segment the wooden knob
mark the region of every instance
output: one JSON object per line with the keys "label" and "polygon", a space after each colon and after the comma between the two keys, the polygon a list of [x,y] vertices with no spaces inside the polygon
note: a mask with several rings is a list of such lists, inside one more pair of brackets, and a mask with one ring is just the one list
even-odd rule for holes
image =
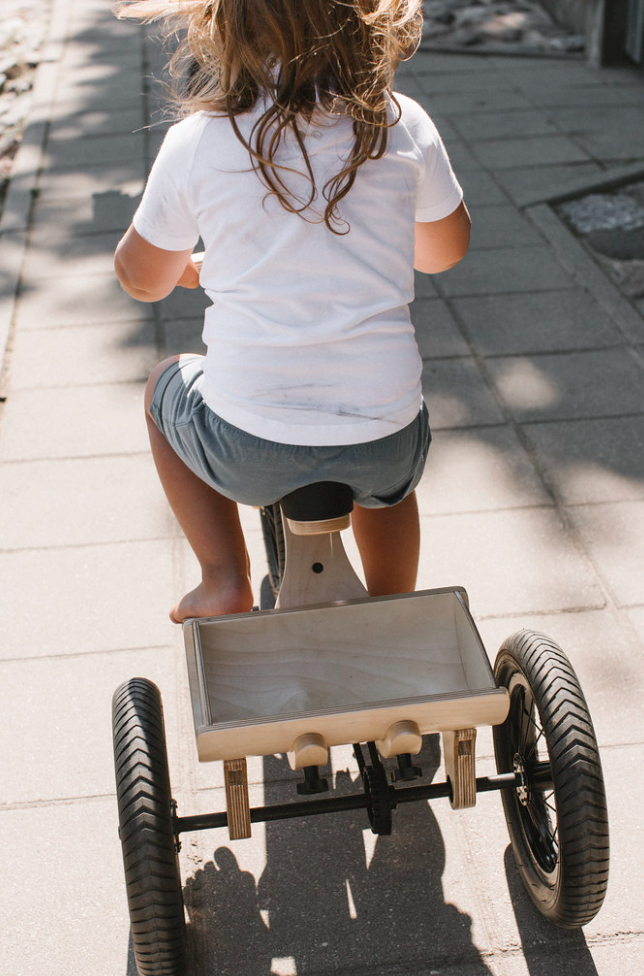
{"label": "wooden knob", "polygon": [[302,735],[294,742],[292,750],[288,754],[289,764],[293,770],[303,769],[308,766],[323,766],[327,764],[328,760],[328,750],[321,735],[314,733],[307,733]]}
{"label": "wooden knob", "polygon": [[382,757],[387,758],[406,753],[413,755],[419,753],[422,747],[422,736],[418,726],[414,721],[404,720],[393,724],[388,730],[384,738],[375,742]]}

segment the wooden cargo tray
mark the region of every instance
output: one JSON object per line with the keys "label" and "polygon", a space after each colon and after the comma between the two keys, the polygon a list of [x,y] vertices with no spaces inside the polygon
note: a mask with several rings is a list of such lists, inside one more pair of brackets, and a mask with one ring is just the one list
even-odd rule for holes
{"label": "wooden cargo tray", "polygon": [[485,650],[468,609],[463,588],[445,588],[398,596],[363,599],[293,610],[259,611],[224,617],[192,619],[184,623],[188,670],[199,760],[208,761],[290,752],[300,737],[314,735],[325,747],[348,743],[384,740],[397,723],[415,723],[421,734],[503,723],[508,712],[507,690],[497,688]]}

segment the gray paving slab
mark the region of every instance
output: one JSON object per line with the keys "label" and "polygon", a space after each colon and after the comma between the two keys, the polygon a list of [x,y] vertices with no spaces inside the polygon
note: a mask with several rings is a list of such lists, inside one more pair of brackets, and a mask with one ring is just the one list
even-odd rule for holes
{"label": "gray paving slab", "polygon": [[644,907],[644,888],[634,836],[637,814],[643,800],[641,777],[633,776],[633,770],[641,760],[641,743],[604,749],[602,753],[602,760],[610,821],[613,826],[611,837],[611,875],[607,897],[602,910],[586,930],[591,938],[613,938],[621,933],[642,934]]}
{"label": "gray paving slab", "polygon": [[572,134],[575,138],[581,134],[609,132],[611,136],[619,139],[631,130],[641,126],[644,120],[644,108],[640,105],[621,105],[619,111],[620,124],[615,132],[615,106],[590,105],[571,107],[561,107],[551,106],[548,110],[548,116],[562,129]]}
{"label": "gray paving slab", "polygon": [[498,394],[516,419],[526,421],[602,417],[641,412],[643,370],[627,348],[610,348],[597,351],[593,350],[486,360]]}
{"label": "gray paving slab", "polygon": [[[0,434],[0,453],[5,460],[20,460],[73,457],[89,457],[106,454],[138,453],[150,449],[143,420],[143,388],[141,383],[131,383],[84,387],[81,393],[75,388],[15,391],[7,402]],[[34,425],[34,417],[40,417],[40,422]]]}
{"label": "gray paving slab", "polygon": [[605,169],[597,162],[582,162],[544,167],[529,166],[495,171],[495,177],[505,192],[518,207],[524,207],[537,202],[551,199],[555,195],[577,192],[594,181],[605,177]]}
{"label": "gray paving slab", "polygon": [[640,500],[597,504],[571,507],[568,511],[571,519],[584,544],[586,550],[601,574],[619,606],[644,606],[644,502]]}
{"label": "gray paving slab", "polygon": [[463,189],[466,202],[469,206],[487,206],[507,203],[508,196],[495,180],[487,172],[474,170],[459,174],[459,181]]}
{"label": "gray paving slab", "polygon": [[0,547],[4,550],[34,549],[172,537],[174,533],[167,506],[150,454],[146,451],[140,454],[92,458],[13,462],[4,462],[0,490],[0,506],[4,512],[0,530]]}
{"label": "gray paving slab", "polygon": [[473,151],[483,165],[495,171],[530,166],[546,166],[585,162],[589,161],[589,154],[566,135],[543,134],[537,141],[531,138],[517,138],[491,139],[474,143]]}
{"label": "gray paving slab", "polygon": [[426,467],[417,492],[421,511],[428,515],[520,508],[538,505],[552,505],[552,499],[542,482],[529,456],[524,449],[515,431],[508,426],[491,426],[464,430],[439,430],[435,432]]}
{"label": "gray paving slab", "polygon": [[459,140],[462,134],[455,126],[453,117],[451,117],[434,112],[431,117],[439,131],[444,142],[448,144],[453,140]]}
{"label": "gray paving slab", "polygon": [[621,334],[592,296],[580,288],[566,290],[486,295],[453,299],[451,305],[464,325],[475,350],[483,356],[506,355],[616,346],[622,342]]}
{"label": "gray paving slab", "polygon": [[142,104],[136,108],[116,113],[111,112],[108,107],[100,108],[90,112],[85,112],[72,116],[62,112],[60,117],[52,122],[49,132],[49,141],[54,142],[61,140],[80,140],[89,136],[102,136],[111,133],[134,133],[143,127],[145,120],[144,108]]}
{"label": "gray paving slab", "polygon": [[38,192],[39,198],[46,202],[77,198],[90,199],[120,193],[130,198],[141,197],[144,185],[144,167],[130,167],[126,161],[121,165],[113,164],[106,167],[92,167],[81,172],[65,170],[44,170],[39,180]]}
{"label": "gray paving slab", "polygon": [[85,325],[26,330],[17,335],[13,345],[10,390],[42,389],[69,386],[85,386],[95,384],[145,381],[157,360],[154,322],[149,320],[97,325]]}
{"label": "gray paving slab", "polygon": [[68,36],[71,42],[66,44],[61,60],[63,71],[69,66],[84,66],[96,63],[103,64],[106,59],[133,58],[140,57],[144,40],[144,30],[132,23],[122,22],[115,19],[110,9],[100,4],[96,5],[75,3],[73,23],[69,25]]}
{"label": "gray paving slab", "polygon": [[136,648],[166,647],[168,643],[168,612],[176,602],[176,587],[173,581],[173,543],[169,540],[148,540],[69,547],[19,550],[0,553],[0,575],[4,606],[11,608],[4,623],[0,659],[91,653]]}
{"label": "gray paving slab", "polygon": [[625,105],[641,105],[641,92],[638,87],[628,84],[604,85],[600,83],[595,83],[576,85],[569,85],[555,81],[551,86],[540,80],[540,83],[529,86],[530,97],[534,105],[538,105],[550,107],[559,106],[573,107],[578,106],[617,106],[621,109]]}
{"label": "gray paving slab", "polygon": [[429,359],[452,356],[467,356],[469,352],[468,345],[463,337],[455,320],[446,303],[438,299],[422,299],[418,298],[411,306],[411,317],[415,328],[416,336],[422,358]]}
{"label": "gray paving slab", "polygon": [[124,60],[113,54],[109,62],[101,64],[92,64],[79,67],[63,78],[56,91],[55,105],[58,117],[63,114],[73,115],[95,110],[110,103],[113,111],[123,110],[128,111],[137,108],[143,98],[145,90],[145,83],[142,77],[142,68],[136,66],[136,56]]}
{"label": "gray paving slab", "polygon": [[471,208],[472,226],[470,249],[492,248],[541,244],[542,240],[534,227],[510,204],[486,206],[475,206]]}
{"label": "gray paving slab", "polygon": [[206,350],[201,337],[203,330],[203,316],[195,318],[188,318],[166,319],[163,323],[162,330],[163,340],[163,355],[168,356],[176,354],[192,352],[204,355]]}
{"label": "gray paving slab", "polygon": [[550,114],[538,109],[520,109],[511,111],[460,114],[452,119],[453,124],[465,139],[478,141],[558,134],[558,129]]}
{"label": "gray paving slab", "polygon": [[[468,66],[472,70],[463,70],[464,62],[454,62],[450,65],[443,65],[442,70],[433,72],[430,77],[422,78],[425,93],[422,98],[433,98],[438,95],[448,95],[466,93],[472,98],[476,98],[480,95],[486,96],[490,93],[497,95],[502,88],[498,71],[489,68],[485,63],[479,64],[469,60]],[[512,84],[510,91],[516,90],[517,86]],[[416,79],[422,76],[415,74]],[[421,71],[423,66],[421,62]]]}
{"label": "gray paving slab", "polygon": [[[111,795],[114,791],[114,774],[111,709],[112,695],[121,683],[135,676],[147,677],[162,688],[170,768],[179,770],[176,713],[177,680],[174,647],[128,651],[4,661],[0,662],[2,709],[12,733],[11,747],[6,742],[0,761],[3,783],[3,803],[12,805],[58,801]],[[29,777],[23,774],[28,767]]]}
{"label": "gray paving slab", "polygon": [[558,643],[573,665],[588,705],[600,748],[641,744],[644,739],[644,715],[641,708],[641,699],[644,688],[644,676],[640,667],[643,641],[629,626],[622,613],[612,605],[598,609],[574,613],[542,614],[538,606],[523,616],[477,619],[477,625],[492,663],[503,641],[519,630],[526,629],[544,634]]}
{"label": "gray paving slab", "polygon": [[[103,234],[124,234],[138,205],[139,195],[131,195],[120,189],[79,198],[44,201],[39,198],[34,208],[31,229],[31,245],[37,249],[77,248],[91,250],[95,244],[86,238],[96,236],[97,243]],[[111,247],[108,255],[111,261],[113,251]],[[110,267],[111,275],[114,267]]]}
{"label": "gray paving slab", "polygon": [[139,172],[138,162],[144,163],[146,148],[146,137],[142,131],[131,133],[96,135],[50,140],[47,145],[48,168],[50,171],[72,169],[76,170],[80,166],[104,166],[127,159],[137,173]]}
{"label": "gray paving slab", "polygon": [[129,923],[124,890],[122,862],[116,830],[116,804],[113,797],[67,803],[18,808],[0,812],[0,820],[6,847],[3,863],[3,964],[7,972],[22,976],[65,976],[71,971],[103,976],[135,974],[129,963]]}
{"label": "gray paving slab", "polygon": [[434,283],[434,276],[425,274],[419,272],[415,272],[415,292],[416,298],[425,298],[436,297],[438,296],[438,292]]}
{"label": "gray paving slab", "polygon": [[611,128],[610,132],[577,133],[575,139],[588,155],[605,163],[616,161],[628,161],[641,156],[641,140],[638,136],[644,123],[644,113],[639,113],[634,122],[635,128],[628,128],[618,133]]}
{"label": "gray paving slab", "polygon": [[434,75],[446,72],[457,72],[466,71],[467,73],[479,75],[487,73],[494,73],[499,70],[494,58],[481,58],[471,52],[464,51],[452,52],[439,52],[430,45],[423,42],[416,57],[406,64],[407,69],[413,73],[420,80],[424,87],[431,87]]}
{"label": "gray paving slab", "polygon": [[469,593],[473,612],[477,617],[599,608],[605,604],[605,595],[591,562],[580,552],[575,540],[566,529],[558,514],[548,507],[422,517],[422,536],[418,588],[463,584]]}
{"label": "gray paving slab", "polygon": [[179,318],[183,319],[197,317],[203,318],[204,311],[211,304],[205,293],[200,289],[176,289],[166,298],[156,305],[162,322],[173,321]]}
{"label": "gray paving slab", "polygon": [[481,162],[464,141],[456,137],[448,138],[441,133],[442,138],[445,143],[452,165],[456,171],[462,174],[471,171],[477,172],[481,167]]}
{"label": "gray paving slab", "polygon": [[474,360],[470,358],[434,360],[425,362],[422,377],[423,394],[427,402],[430,416],[430,423],[434,429],[475,426],[501,423],[504,419],[502,412],[482,376]]}
{"label": "gray paving slab", "polygon": [[[568,932],[555,929],[534,911],[517,878],[510,849],[504,855],[507,889],[501,884],[496,885],[498,898],[493,905],[499,910],[499,917],[507,924],[510,906],[502,904],[502,899],[510,897],[512,910],[520,935],[519,945],[528,959],[532,949],[542,953],[547,944],[549,957],[557,957],[560,949],[567,953],[572,947],[583,953],[585,949],[592,954],[597,942],[608,940],[618,941],[629,934],[639,937],[641,929],[642,904],[641,900],[642,884],[633,850],[632,834],[627,825],[633,822],[634,812],[641,802],[641,784],[628,774],[628,763],[634,762],[641,749],[639,745],[608,747],[601,752],[610,818],[617,829],[613,831],[611,847],[611,875],[606,901],[596,918],[585,927],[583,932]],[[494,833],[485,831],[485,822],[481,822],[479,828],[480,834],[488,842],[477,847],[478,858],[475,863],[485,877],[492,869],[486,855],[494,843]],[[468,819],[463,815],[465,830],[477,829],[476,814]],[[576,971],[594,973],[593,968]],[[480,806],[483,813],[483,798]]]}
{"label": "gray paving slab", "polygon": [[[456,972],[488,973],[478,945],[482,937],[477,924],[480,905],[476,891],[463,880],[469,877],[468,866],[448,827],[452,811],[415,803],[396,810],[396,830],[391,837],[375,838],[364,830],[364,814],[342,814],[265,827],[265,862],[259,875],[252,851],[248,861],[240,844],[233,852],[219,846],[216,834],[203,852],[203,864],[184,888],[197,948],[195,972],[208,976],[217,972],[232,973],[240,966],[250,974],[271,972],[372,972],[379,974],[398,972],[423,973],[450,963],[459,967]],[[243,924],[245,954],[241,960],[234,933]],[[307,876],[301,873],[302,851],[307,851]],[[304,899],[308,908],[305,916],[300,909]],[[267,800],[274,803],[278,794],[268,795]],[[359,952],[360,968],[354,966]]]}
{"label": "gray paving slab", "polygon": [[548,291],[554,289],[572,287],[573,282],[553,257],[548,248],[542,244],[526,247],[501,247],[489,250],[472,250],[456,267],[439,277],[438,286],[443,295],[450,297],[526,291]]}
{"label": "gray paving slab", "polygon": [[633,632],[641,639],[644,635],[644,607],[636,608],[627,610],[625,615],[632,628]]}
{"label": "gray paving slab", "polygon": [[540,468],[565,505],[573,505],[634,500],[644,498],[644,416],[637,416],[524,425],[523,431],[539,459]]}
{"label": "gray paving slab", "polygon": [[24,282],[16,318],[16,326],[21,330],[35,329],[39,330],[49,326],[85,325],[151,319],[155,313],[150,305],[134,302],[120,287],[113,274],[85,276],[67,275],[64,287],[57,288],[37,281]]}
{"label": "gray paving slab", "polygon": [[[600,268],[587,249],[557,215],[553,209],[544,203],[528,208],[527,214],[552,249],[554,256],[567,270],[579,285],[591,294],[608,318],[616,324],[626,339],[633,343],[642,343],[644,319],[642,315]],[[631,170],[629,179],[640,179],[643,174],[641,170],[636,177]]]}
{"label": "gray paving slab", "polygon": [[30,287],[32,283],[41,278],[56,278],[79,275],[87,276],[112,274],[114,265],[114,250],[122,234],[122,229],[106,233],[87,234],[83,236],[76,234],[70,229],[66,232],[61,228],[58,240],[45,245],[42,241],[37,244],[33,239],[27,252],[23,268],[23,286]]}
{"label": "gray paving slab", "polygon": [[530,947],[519,955],[515,955],[504,961],[508,968],[504,971],[509,976],[592,976],[611,976],[618,971],[623,976],[637,976],[642,970],[644,963],[644,942],[640,936],[631,936],[623,937],[619,935],[603,944],[591,943],[586,950],[573,948],[569,951],[557,951],[555,959],[547,941],[542,948]]}
{"label": "gray paving slab", "polygon": [[436,112],[451,115],[470,113],[475,110],[482,113],[503,111],[516,109],[521,110],[529,110],[535,107],[523,93],[494,86],[489,89],[474,93],[470,90],[463,92],[448,92],[434,94],[430,89],[429,93],[418,100],[426,108],[430,115]]}

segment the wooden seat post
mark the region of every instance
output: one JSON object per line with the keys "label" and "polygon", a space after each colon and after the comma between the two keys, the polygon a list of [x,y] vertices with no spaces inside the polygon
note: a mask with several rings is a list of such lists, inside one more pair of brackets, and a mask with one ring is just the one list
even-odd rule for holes
{"label": "wooden seat post", "polygon": [[280,609],[293,608],[322,603],[343,601],[367,596],[367,591],[355,572],[346,554],[340,532],[350,526],[353,504],[352,493],[348,486],[333,482],[320,482],[299,489],[286,496],[281,502],[284,525],[286,556],[284,576],[275,606]]}

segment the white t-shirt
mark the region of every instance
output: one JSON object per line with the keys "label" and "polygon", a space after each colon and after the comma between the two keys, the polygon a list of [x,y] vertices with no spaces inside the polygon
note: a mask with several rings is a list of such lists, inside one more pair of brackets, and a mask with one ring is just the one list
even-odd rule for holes
{"label": "white t-shirt", "polygon": [[[200,281],[213,305],[206,310],[203,337],[207,350],[202,391],[206,403],[226,421],[256,436],[283,443],[314,445],[350,444],[374,440],[400,430],[414,419],[420,407],[422,366],[407,305],[413,298],[414,223],[442,219],[457,209],[463,195],[434,124],[419,105],[405,96],[395,95],[402,110],[401,120],[389,130],[388,149],[381,159],[368,161],[358,169],[355,183],[338,207],[350,230],[343,236],[332,233],[320,219],[324,209],[315,204],[319,222],[311,223],[284,209],[251,168],[248,153],[235,135],[228,119],[199,112],[173,126],[164,140],[133,223],[136,230],[147,242],[169,251],[193,248],[201,237],[206,248]],[[305,129],[305,143],[319,192],[337,171],[353,145],[352,121],[319,113]],[[277,161],[297,172],[286,172],[288,185],[308,195],[301,152],[291,136],[280,148]],[[237,117],[240,130],[247,139],[262,107]]]}

